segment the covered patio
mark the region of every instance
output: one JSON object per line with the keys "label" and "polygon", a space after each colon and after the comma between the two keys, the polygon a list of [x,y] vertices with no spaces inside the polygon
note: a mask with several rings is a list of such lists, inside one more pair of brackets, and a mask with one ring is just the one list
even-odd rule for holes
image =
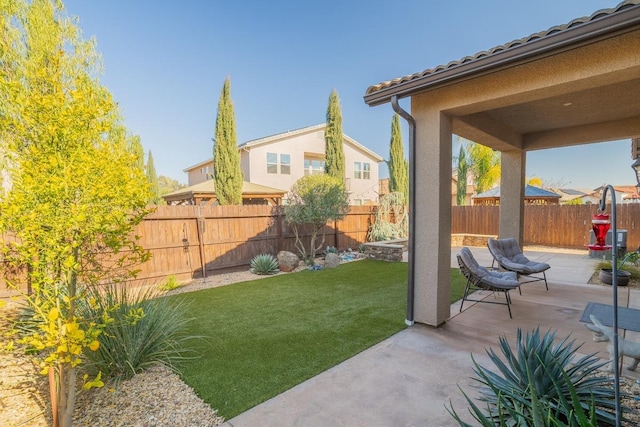
{"label": "covered patio", "polygon": [[[417,322],[440,327],[449,317],[451,238],[451,180],[452,134],[457,135],[501,151],[501,192],[499,237],[516,237],[523,244],[524,198],[526,155],[529,151],[639,137],[640,132],[640,3],[636,0],[628,0],[611,9],[601,10],[588,17],[576,19],[570,22],[453,62],[369,87],[364,98],[367,105],[376,106],[388,103],[409,122],[410,183],[411,215],[410,219],[409,296],[407,323]],[[411,100],[411,112],[404,111],[398,102],[405,97]]]}

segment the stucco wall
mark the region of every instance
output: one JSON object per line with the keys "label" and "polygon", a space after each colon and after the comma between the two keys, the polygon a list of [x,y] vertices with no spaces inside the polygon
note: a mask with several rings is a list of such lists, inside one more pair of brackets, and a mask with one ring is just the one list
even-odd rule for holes
{"label": "stucco wall", "polygon": [[[324,130],[317,130],[312,132],[295,135],[258,145],[241,148],[241,166],[246,181],[288,191],[296,181],[304,175],[304,164],[305,156],[324,158],[325,147]],[[345,176],[351,204],[359,204],[369,202],[378,203],[378,195],[379,165],[375,158],[346,139],[343,145],[345,160]],[[193,185],[207,180],[206,167],[208,166],[211,175],[213,170],[212,160],[188,171],[188,185]],[[368,163],[370,167],[369,179],[355,178],[354,162]],[[278,173],[267,173],[267,153],[277,153],[278,165]],[[280,154],[288,154],[290,158],[290,174],[281,173]]]}

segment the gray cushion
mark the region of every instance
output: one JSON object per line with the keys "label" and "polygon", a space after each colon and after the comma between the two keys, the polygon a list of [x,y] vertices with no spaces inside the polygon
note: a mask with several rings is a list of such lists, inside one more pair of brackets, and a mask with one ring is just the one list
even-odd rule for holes
{"label": "gray cushion", "polygon": [[491,238],[488,242],[488,248],[495,259],[503,268],[527,275],[542,272],[550,268],[550,264],[531,261],[524,256],[515,238],[495,239]]}
{"label": "gray cushion", "polygon": [[496,287],[510,289],[517,288],[520,284],[517,278],[517,274],[509,271],[493,271],[479,265],[468,248],[464,247],[459,251],[458,256],[473,275],[479,278],[484,282]]}

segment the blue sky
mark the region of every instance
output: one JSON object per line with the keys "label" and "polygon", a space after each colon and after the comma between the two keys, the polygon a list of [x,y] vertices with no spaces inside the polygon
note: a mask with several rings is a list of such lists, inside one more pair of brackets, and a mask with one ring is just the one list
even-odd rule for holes
{"label": "blue sky", "polygon": [[[392,111],[390,104],[369,108],[362,99],[367,86],[450,62],[505,43],[617,4],[614,0],[540,0],[532,1],[484,0],[431,1],[327,0],[322,1],[280,0],[182,0],[63,0],[69,14],[77,17],[85,38],[95,37],[106,69],[101,79],[119,103],[129,131],[140,136],[145,149],[152,151],[157,172],[186,183],[182,169],[212,157],[212,139],[219,95],[225,78],[231,77],[231,95],[235,105],[238,143],[324,122],[330,90],[336,89],[340,95],[344,132],[387,159]],[[596,187],[602,184],[636,184],[632,171],[629,140],[529,153],[526,177],[537,176],[545,180],[560,181],[572,187]],[[409,100],[400,102],[409,111]]]}

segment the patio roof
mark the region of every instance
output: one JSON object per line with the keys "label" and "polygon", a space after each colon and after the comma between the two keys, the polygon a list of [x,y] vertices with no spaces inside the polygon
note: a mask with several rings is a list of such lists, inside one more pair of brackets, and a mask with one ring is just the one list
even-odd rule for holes
{"label": "patio roof", "polygon": [[[480,104],[459,106],[446,112],[454,118],[453,133],[501,151],[513,149],[533,150],[628,138],[640,134],[640,69],[626,66],[598,77],[584,78],[577,73],[573,81],[554,81],[550,79],[536,91],[523,91],[516,97],[509,96]],[[605,58],[610,47],[599,42],[609,40],[624,43],[635,38],[640,28],[640,0],[627,0],[613,8],[600,10],[587,17],[579,18],[572,21],[452,62],[409,75],[373,85],[366,90],[364,101],[371,106],[390,102],[392,96],[403,98],[419,95],[439,97],[443,90],[461,84],[473,85],[480,79],[534,63],[540,64],[545,58],[554,61],[564,53],[577,51],[590,45]],[[543,80],[544,76],[532,74],[530,79]],[[560,60],[555,66],[570,66]],[[629,35],[625,40],[621,35]]]}
{"label": "patio roof", "polygon": [[[559,199],[561,196],[554,192],[546,190],[542,188],[530,185],[526,185],[524,193],[525,197],[536,198],[555,198]],[[473,198],[500,197],[500,187],[496,187],[477,195],[473,196]]]}
{"label": "patio roof", "polygon": [[365,102],[372,107],[389,101],[392,95],[396,95],[401,98],[439,86],[449,84],[508,67],[514,66],[530,60],[539,60],[542,56],[557,53],[565,49],[572,49],[579,45],[593,42],[604,36],[610,37],[615,34],[631,31],[640,25],[640,0],[627,0],[612,8],[599,10],[588,17],[577,18],[566,24],[554,26],[547,30],[530,35],[449,63],[371,86],[366,90]]}
{"label": "patio roof", "polygon": [[[183,188],[162,196],[168,204],[180,203],[195,204],[199,204],[202,202],[211,202],[215,200],[215,184],[213,180],[209,180],[184,188]],[[286,192],[287,191],[244,181],[243,180],[242,195],[244,202],[248,200],[263,199],[272,204],[279,205]]]}

